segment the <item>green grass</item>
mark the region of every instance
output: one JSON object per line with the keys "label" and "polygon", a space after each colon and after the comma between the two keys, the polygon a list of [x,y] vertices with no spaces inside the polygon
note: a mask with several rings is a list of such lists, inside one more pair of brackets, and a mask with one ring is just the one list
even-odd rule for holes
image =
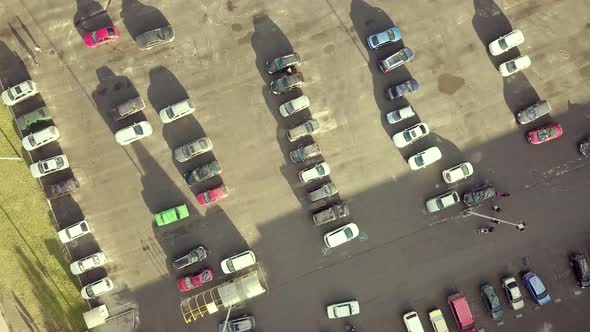
{"label": "green grass", "polygon": [[[31,177],[26,161],[0,160],[0,286],[1,294],[11,296],[20,307],[21,311],[32,320],[31,324],[43,331],[81,331],[84,327],[82,313],[88,309],[79,292],[77,283],[69,272],[63,246],[59,243],[46,200],[36,180]],[[11,113],[4,105],[0,105],[0,157],[22,157],[21,145]],[[9,325],[12,317],[7,317]]]}

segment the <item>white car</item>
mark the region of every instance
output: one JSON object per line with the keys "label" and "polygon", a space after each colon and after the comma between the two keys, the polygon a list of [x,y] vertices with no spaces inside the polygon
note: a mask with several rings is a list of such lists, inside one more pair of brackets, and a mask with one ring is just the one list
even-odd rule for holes
{"label": "white car", "polygon": [[465,162],[443,171],[442,174],[444,180],[447,184],[451,184],[461,180],[465,179],[473,174],[474,170],[472,164],[469,162]]}
{"label": "white car", "polygon": [[84,299],[88,300],[93,299],[99,296],[104,294],[113,289],[113,283],[111,279],[107,277],[99,280],[95,282],[85,286],[81,290],[81,294]]}
{"label": "white car", "polygon": [[106,263],[106,257],[103,252],[98,252],[84,258],[78,260],[70,264],[70,270],[74,275],[78,275],[103,265]]}
{"label": "white car", "polygon": [[143,138],[151,135],[153,131],[152,127],[148,121],[142,121],[120,130],[115,133],[115,138],[117,142],[121,145],[127,145]]}
{"label": "white car", "polygon": [[207,137],[203,137],[188,143],[174,150],[175,159],[179,162],[184,162],[189,160],[199,155],[212,150],[213,146],[211,140]]}
{"label": "white car", "polygon": [[58,236],[61,242],[65,244],[91,232],[88,223],[84,220],[79,222],[59,231]]}
{"label": "white car", "polygon": [[322,162],[317,164],[310,168],[300,171],[298,175],[301,182],[303,183],[307,183],[311,181],[319,179],[330,174],[331,171],[329,166],[326,162]]}
{"label": "white car", "polygon": [[2,92],[1,97],[4,104],[8,106],[12,106],[37,94],[38,90],[36,84],[31,80],[27,80]]}
{"label": "white car", "polygon": [[419,123],[393,135],[392,139],[395,144],[398,148],[402,148],[407,146],[413,143],[419,139],[424,137],[429,134],[429,128],[426,123]]}
{"label": "white car", "polygon": [[310,102],[307,96],[303,95],[299,97],[291,100],[281,105],[280,104],[279,110],[280,114],[284,117],[287,117],[310,106]]}
{"label": "white car", "polygon": [[46,175],[69,168],[69,164],[68,160],[66,156],[62,154],[63,155],[58,155],[38,162],[30,165],[30,169],[31,173],[34,178],[40,178]]}
{"label": "white car", "polygon": [[359,230],[358,226],[354,223],[349,223],[339,228],[329,232],[324,235],[324,242],[328,248],[333,248],[343,244],[350,241],[355,238],[359,235]]}
{"label": "white car", "polygon": [[442,157],[442,153],[438,147],[431,147],[410,157],[408,160],[408,164],[412,170],[418,170],[427,166],[441,159]]}
{"label": "white car", "polygon": [[436,212],[449,207],[456,204],[460,202],[459,194],[455,191],[450,191],[436,197],[430,199],[426,202],[426,206],[427,210],[431,213]]}
{"label": "white car", "polygon": [[489,44],[489,50],[492,55],[496,56],[506,52],[512,48],[518,46],[524,42],[525,40],[523,33],[519,30],[515,30],[495,40]]}
{"label": "white car", "polygon": [[508,277],[503,279],[502,280],[502,286],[505,291],[507,297],[511,307],[515,310],[519,310],[525,307],[524,300],[515,278],[513,277]]}
{"label": "white car", "polygon": [[178,119],[184,116],[186,116],[194,112],[195,108],[192,103],[191,99],[187,99],[174,104],[162,109],[159,113],[161,120],[165,123],[169,123]]}
{"label": "white car", "polygon": [[22,141],[22,144],[26,151],[30,151],[34,150],[40,147],[55,141],[60,138],[60,133],[56,126],[51,126],[44,129],[30,134],[24,137]]}
{"label": "white car", "polygon": [[408,332],[424,332],[424,330],[420,320],[417,313],[414,311],[410,311],[412,312],[405,313],[403,316],[403,320],[405,325]]}
{"label": "white car", "polygon": [[360,313],[360,309],[359,302],[355,300],[351,300],[353,301],[349,301],[330,305],[326,307],[327,311],[327,315],[329,319],[341,318],[356,315]]}
{"label": "white car", "polygon": [[415,111],[414,111],[412,106],[410,105],[405,107],[395,110],[391,112],[387,113],[386,118],[389,124],[394,124],[400,122],[405,119],[413,117],[415,115]]}
{"label": "white car", "polygon": [[221,268],[224,273],[227,274],[243,269],[252,265],[256,263],[256,257],[254,253],[250,250],[249,250],[223,260],[221,263]]}
{"label": "white car", "polygon": [[522,55],[509,61],[503,63],[498,66],[498,70],[502,77],[507,77],[518,72],[527,68],[531,65],[531,61],[528,55]]}

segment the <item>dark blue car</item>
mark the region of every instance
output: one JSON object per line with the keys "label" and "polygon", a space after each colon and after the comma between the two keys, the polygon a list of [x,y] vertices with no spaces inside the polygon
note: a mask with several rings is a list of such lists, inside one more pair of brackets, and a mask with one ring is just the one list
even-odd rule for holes
{"label": "dark blue car", "polygon": [[419,85],[417,81],[413,79],[405,82],[394,86],[390,87],[386,92],[387,97],[391,100],[393,100],[401,97],[415,92],[419,89]]}
{"label": "dark blue car", "polygon": [[551,299],[547,290],[540,278],[536,274],[532,272],[527,272],[522,278],[523,282],[528,290],[531,296],[536,303],[540,305],[548,304]]}

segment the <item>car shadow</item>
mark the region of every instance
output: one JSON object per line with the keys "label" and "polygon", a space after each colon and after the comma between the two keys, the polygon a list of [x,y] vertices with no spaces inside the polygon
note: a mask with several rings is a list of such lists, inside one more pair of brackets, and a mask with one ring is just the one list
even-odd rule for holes
{"label": "car shadow", "polygon": [[523,72],[519,72],[510,76],[503,78],[503,92],[505,101],[508,107],[515,116],[520,111],[540,101],[540,97],[532,85]]}
{"label": "car shadow", "polygon": [[[149,77],[148,98],[152,106],[159,116],[159,111],[168,106],[189,98],[188,93],[173,73],[163,66],[159,66],[151,69],[149,72]],[[195,107],[199,107],[195,103]]]}
{"label": "car shadow", "polygon": [[488,48],[489,43],[506,34],[513,30],[511,23],[494,0],[474,0],[474,15],[472,19],[472,25],[482,44],[494,68],[497,69],[500,64],[521,55],[517,48],[514,48],[498,56],[493,56],[489,53]]}
{"label": "car shadow", "polygon": [[165,26],[169,25],[168,21],[162,13],[155,7],[142,4],[139,0],[123,0],[122,5],[122,10],[120,15],[127,30],[134,40],[139,35],[145,32]]}
{"label": "car shadow", "polygon": [[98,29],[113,25],[113,23],[110,17],[100,3],[94,0],[76,0],[77,11],[76,12],[73,19],[73,23],[82,38],[86,33],[94,31]]}

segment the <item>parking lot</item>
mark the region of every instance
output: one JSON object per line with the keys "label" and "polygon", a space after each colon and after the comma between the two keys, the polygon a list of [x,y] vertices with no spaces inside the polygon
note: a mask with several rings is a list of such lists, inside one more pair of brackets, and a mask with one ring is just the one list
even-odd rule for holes
{"label": "parking lot", "polygon": [[[343,331],[346,320],[328,321],[324,306],[355,297],[361,304],[361,314],[351,319],[361,331],[402,331],[401,314],[415,309],[428,330],[427,311],[441,307],[450,327],[453,323],[445,298],[458,289],[466,294],[478,324],[487,331],[561,331],[589,323],[579,310],[590,301],[586,292],[579,295],[567,260],[569,253],[588,250],[587,195],[589,161],[578,154],[577,143],[589,136],[590,98],[584,86],[590,78],[590,46],[587,42],[589,3],[572,0],[558,1],[483,0],[434,2],[342,1],[265,1],[247,0],[203,1],[186,5],[154,1],[93,2],[37,1],[35,5],[9,0],[0,14],[21,16],[43,51],[30,54],[10,29],[0,30],[3,84],[16,83],[30,75],[38,84],[42,97],[26,103],[47,103],[62,136],[59,142],[81,187],[79,192],[52,202],[60,228],[86,218],[94,236],[81,239],[68,247],[75,260],[102,249],[110,263],[81,277],[84,284],[109,275],[116,289],[91,304],[107,303],[113,314],[138,307],[140,331],[214,329],[225,313],[208,316],[186,326],[179,311],[179,303],[189,295],[177,291],[174,280],[184,274],[171,272],[167,262],[199,244],[211,250],[208,260],[188,270],[193,273],[206,266],[213,268],[218,282],[230,280],[219,269],[221,259],[250,248],[255,252],[270,289],[239,311],[256,315],[258,331]],[[290,163],[288,153],[300,144],[287,141],[287,129],[311,117],[321,122],[321,132],[312,136],[332,170],[329,178],[338,186],[339,198],[350,204],[351,220],[360,225],[361,237],[349,244],[326,251],[321,237],[338,225],[314,227],[310,213],[324,204],[307,202],[306,192],[320,184],[301,185],[296,174],[307,165]],[[449,190],[439,172],[464,161],[473,163],[476,175],[452,187],[461,194],[484,182],[513,195],[498,202],[503,211],[497,217],[528,223],[525,233],[500,224],[491,235],[479,236],[475,231],[486,220],[461,217],[459,207],[428,215],[423,201]],[[529,270],[539,272],[557,303],[536,309],[529,297],[522,318],[509,311],[500,327],[488,316],[478,293],[481,283],[490,282],[500,291],[500,277]],[[302,57],[303,91],[312,102],[309,110],[285,119],[278,114],[278,106],[298,94],[275,96],[267,88],[273,78],[264,71],[264,61],[295,51]],[[148,51],[139,51],[132,38],[140,32],[169,23],[177,31],[174,43]],[[96,49],[86,49],[80,35],[111,20],[120,29],[120,40]],[[123,148],[115,142],[113,132],[144,118],[151,123],[155,134]],[[203,186],[189,188],[181,175],[212,159],[224,166],[222,175]],[[486,43],[518,27],[526,37],[525,44],[501,57],[488,56]],[[173,160],[173,149],[206,134],[213,142],[213,151],[182,164]],[[390,136],[417,122],[426,122],[432,133],[408,148],[396,149]],[[141,115],[115,123],[107,113],[111,107],[139,94],[148,105]],[[526,143],[526,131],[551,122],[561,122],[565,136],[537,147]],[[162,124],[157,112],[165,106],[190,96],[198,110],[172,124]],[[528,125],[518,126],[513,114],[542,98],[551,101],[552,113]],[[401,28],[403,41],[373,52],[366,48],[366,37],[394,25]],[[185,202],[189,207],[191,218],[159,229],[154,226],[153,214]],[[416,53],[411,63],[388,74],[381,73],[376,62],[405,46]],[[431,146],[439,147],[444,158],[423,170],[411,171],[404,159]],[[209,208],[199,207],[193,195],[223,182],[231,190],[228,198]],[[503,80],[494,67],[519,54],[530,55],[533,66]],[[420,84],[420,91],[393,103],[385,98],[385,88],[414,77]],[[409,122],[389,126],[384,114],[410,102],[418,114]],[[32,154],[36,161],[56,154],[57,144]],[[52,182],[68,177],[58,172]],[[493,214],[487,204],[479,212]],[[20,58],[27,68],[17,66]]]}

